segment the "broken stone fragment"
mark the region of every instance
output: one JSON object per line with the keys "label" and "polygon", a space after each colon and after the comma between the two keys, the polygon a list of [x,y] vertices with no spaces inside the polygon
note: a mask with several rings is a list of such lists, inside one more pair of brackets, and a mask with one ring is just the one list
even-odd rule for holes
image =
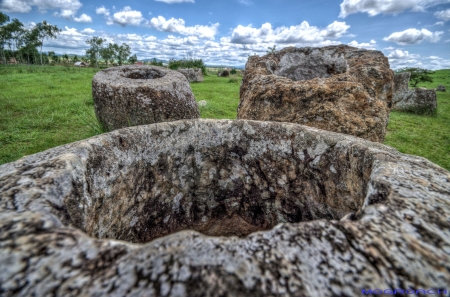
{"label": "broken stone fragment", "polygon": [[394,81],[393,102],[393,106],[400,101],[404,99],[405,95],[409,93],[410,91],[409,86],[409,82],[411,74],[410,72],[401,72],[403,73],[398,73],[394,75]]}
{"label": "broken stone fragment", "polygon": [[392,100],[393,78],[394,74],[389,65],[388,60],[380,51],[366,50],[341,45],[318,48],[298,48],[290,47],[262,57],[252,56],[248,59],[240,91],[240,100],[238,108],[238,119],[244,119],[287,122],[297,123],[322,129],[356,136],[378,142],[383,142],[386,132]]}
{"label": "broken stone fragment", "polygon": [[203,82],[204,80],[202,70],[199,68],[179,68],[177,71],[183,74],[189,82]]}
{"label": "broken stone fragment", "polygon": [[7,296],[79,295],[84,296],[300,296],[358,296],[363,288],[447,288],[450,280],[450,173],[423,158],[402,154],[389,147],[354,137],[290,123],[216,120],[184,120],[122,129],[52,149],[0,166],[0,295]]}
{"label": "broken stone fragment", "polygon": [[418,113],[432,113],[436,111],[437,105],[437,101],[436,94],[435,90],[429,90],[425,88],[419,88],[409,89],[410,72],[402,72],[404,73],[395,74],[394,80],[394,84],[393,109],[401,111],[412,111]]}
{"label": "broken stone fragment", "polygon": [[397,97],[397,101],[392,109],[402,111],[412,111],[418,113],[432,113],[436,111],[437,107],[437,98],[435,89],[418,88],[414,88],[407,91],[408,92],[403,93]]}

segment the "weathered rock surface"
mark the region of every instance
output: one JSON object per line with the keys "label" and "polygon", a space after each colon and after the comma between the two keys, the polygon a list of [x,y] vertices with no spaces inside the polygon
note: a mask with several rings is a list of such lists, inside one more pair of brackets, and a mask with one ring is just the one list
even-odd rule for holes
{"label": "weathered rock surface", "polygon": [[437,107],[437,102],[436,91],[432,89],[431,90],[419,88],[415,88],[402,93],[399,93],[396,97],[396,101],[393,107],[394,110],[407,111],[413,111],[419,113],[434,113]]}
{"label": "weathered rock surface", "polygon": [[163,67],[134,65],[108,68],[99,72],[93,77],[92,90],[97,118],[109,130],[113,130],[131,126],[172,121],[183,119],[194,119],[200,117],[200,113],[188,81],[181,73]]}
{"label": "weathered rock surface", "polygon": [[387,58],[380,52],[360,49],[342,45],[319,48],[286,48],[280,51],[262,57],[251,56],[247,62],[240,92],[240,101],[238,109],[238,119],[244,119],[289,122],[302,124],[326,130],[353,135],[377,142],[383,142],[386,131],[392,99],[393,79],[393,72],[390,68]]}
{"label": "weathered rock surface", "polygon": [[203,82],[204,80],[202,72],[202,70],[198,68],[192,69],[194,68],[179,68],[177,71],[183,74],[189,82]]}
{"label": "weathered rock surface", "polygon": [[393,105],[394,105],[398,102],[404,99],[405,95],[405,94],[409,94],[410,90],[409,87],[409,82],[411,74],[410,72],[401,72],[403,73],[398,73],[394,75],[394,82],[393,101]]}
{"label": "weathered rock surface", "polygon": [[439,91],[446,92],[446,87],[443,85],[439,85],[436,89],[436,91]]}
{"label": "weathered rock surface", "polygon": [[358,138],[289,123],[242,121],[188,120],[123,129],[59,147],[0,166],[0,296],[74,296],[359,296],[362,289],[412,288],[416,289],[447,288],[450,281],[450,173],[422,158],[402,154],[391,148]]}
{"label": "weathered rock surface", "polygon": [[402,72],[404,73],[395,74],[394,79],[393,109],[403,111],[413,111],[419,113],[427,113],[436,111],[437,105],[436,92],[433,90],[429,90],[421,88],[409,89],[410,72]]}

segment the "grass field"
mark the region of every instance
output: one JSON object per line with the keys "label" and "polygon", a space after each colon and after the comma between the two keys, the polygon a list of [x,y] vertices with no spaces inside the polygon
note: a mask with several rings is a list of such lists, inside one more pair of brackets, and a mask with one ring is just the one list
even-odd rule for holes
{"label": "grass field", "polygon": [[420,83],[419,87],[435,88],[442,83],[447,88],[447,92],[437,92],[438,107],[436,115],[417,115],[410,113],[391,111],[387,134],[384,144],[394,147],[401,152],[415,155],[422,156],[443,167],[450,171],[450,69],[435,71],[432,83]]}
{"label": "grass field", "polygon": [[[59,145],[87,138],[102,132],[95,118],[91,89],[91,80],[97,69],[51,66],[0,66],[0,164],[16,160],[25,155],[32,154]],[[402,152],[422,156],[449,170],[450,170],[450,89],[446,92],[438,92],[438,110],[436,115],[421,116],[408,113],[392,112],[385,144],[392,146]],[[208,105],[201,107],[201,118],[235,119],[239,100],[240,77],[225,78],[210,75],[205,77],[205,82],[191,85],[197,101],[205,100]],[[434,73],[434,82],[420,85],[433,88],[440,84],[450,87],[450,70],[441,70]]]}

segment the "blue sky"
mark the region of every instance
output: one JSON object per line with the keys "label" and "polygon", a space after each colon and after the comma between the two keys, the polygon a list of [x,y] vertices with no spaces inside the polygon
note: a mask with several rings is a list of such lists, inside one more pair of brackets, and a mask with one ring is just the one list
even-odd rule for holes
{"label": "blue sky", "polygon": [[379,50],[388,56],[392,69],[403,67],[420,67],[430,69],[450,68],[450,0],[237,0],[130,0],[126,1],[46,0],[0,0],[0,11],[20,20],[28,27],[45,20],[63,30],[56,40],[47,40],[44,44],[44,51],[83,55],[88,46],[84,41],[96,35],[114,43],[127,43],[139,59],[154,58],[165,59],[191,57],[202,59],[208,64],[244,66],[248,56],[253,54],[264,55],[268,47],[275,45],[279,49],[289,46],[323,46],[337,44],[346,44],[363,48]]}

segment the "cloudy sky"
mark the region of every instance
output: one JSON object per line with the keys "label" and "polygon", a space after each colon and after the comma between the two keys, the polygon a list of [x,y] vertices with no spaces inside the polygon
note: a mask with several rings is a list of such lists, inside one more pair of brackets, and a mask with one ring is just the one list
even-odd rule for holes
{"label": "cloudy sky", "polygon": [[139,59],[156,58],[162,59],[191,57],[203,59],[207,64],[243,66],[249,55],[266,53],[267,48],[276,45],[277,50],[289,46],[318,46],[345,44],[363,48],[380,50],[389,58],[392,69],[409,66],[433,69],[450,68],[450,0],[130,0],[126,1],[80,0],[0,0],[0,11],[23,22],[27,26],[46,20],[63,30],[56,40],[49,40],[44,43],[44,51],[83,55],[87,47],[86,40],[94,36],[99,36],[115,43],[127,43]]}

